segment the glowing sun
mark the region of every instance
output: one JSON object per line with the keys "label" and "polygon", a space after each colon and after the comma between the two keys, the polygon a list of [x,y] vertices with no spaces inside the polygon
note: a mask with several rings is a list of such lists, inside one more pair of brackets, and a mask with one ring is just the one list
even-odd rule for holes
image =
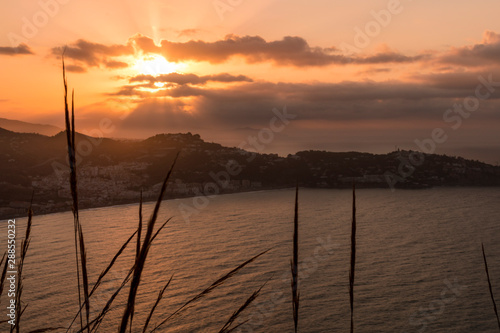
{"label": "glowing sun", "polygon": [[163,56],[157,55],[149,55],[136,60],[134,66],[134,70],[141,74],[146,75],[158,76],[158,75],[171,73],[178,72],[184,67],[183,64],[168,62]]}

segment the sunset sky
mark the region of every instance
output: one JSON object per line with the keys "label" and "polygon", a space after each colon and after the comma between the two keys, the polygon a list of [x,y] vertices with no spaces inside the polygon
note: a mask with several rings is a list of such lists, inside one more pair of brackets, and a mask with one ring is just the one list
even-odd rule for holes
{"label": "sunset sky", "polygon": [[163,132],[198,132],[205,140],[236,146],[270,125],[274,107],[296,117],[263,148],[263,152],[285,154],[307,149],[385,153],[396,149],[420,149],[415,142],[430,139],[435,128],[442,128],[447,139],[436,143],[436,152],[473,158],[495,164],[500,161],[500,36],[500,1],[430,0],[285,1],[197,0],[172,1],[92,0],[19,0],[3,2],[1,14],[0,59],[0,117],[63,127],[63,112],[61,56],[64,49],[70,87],[75,89],[77,131],[96,132],[102,119],[111,119],[113,130],[105,136],[120,138],[144,138]]}

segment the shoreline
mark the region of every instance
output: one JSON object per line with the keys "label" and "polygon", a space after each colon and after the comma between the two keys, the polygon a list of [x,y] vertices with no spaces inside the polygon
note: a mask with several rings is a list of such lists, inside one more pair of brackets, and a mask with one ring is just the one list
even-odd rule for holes
{"label": "shoreline", "polygon": [[[500,186],[485,186],[478,185],[474,186],[452,185],[445,185],[441,186],[411,187],[397,187],[396,190],[425,190],[437,188],[490,188],[495,187],[500,188]],[[94,205],[80,205],[79,210],[85,210],[110,207],[119,206],[139,204],[139,200],[121,200],[110,204]],[[218,196],[233,194],[266,191],[293,189],[295,186],[284,186],[280,187],[266,187],[235,191],[228,191],[215,195]],[[47,215],[56,213],[71,212],[71,206],[63,207],[59,207],[52,209],[48,209],[37,213],[36,208],[38,206],[42,206],[44,205],[34,203],[34,207],[33,216],[40,215]],[[9,219],[20,218],[24,218],[28,216],[27,210],[21,214],[20,212],[12,214],[0,214],[0,221],[6,221]],[[349,190],[353,187],[349,186],[335,187],[312,187],[302,186],[301,188],[307,189],[328,190]],[[199,195],[185,194],[187,195],[165,195],[163,201],[199,197]],[[357,189],[386,189],[391,192],[391,188],[376,186],[365,186],[368,184],[356,184]],[[152,202],[156,202],[156,198],[143,199],[143,204]]]}
{"label": "shoreline", "polygon": [[[134,199],[132,200],[121,200],[107,204],[85,205],[79,205],[79,211],[116,206],[139,204],[139,199]],[[56,207],[52,209],[47,209],[40,213],[37,213],[36,206],[43,206],[43,204],[38,204],[34,203],[33,216],[40,215],[47,215],[55,213],[71,212],[72,209],[70,205],[63,207]],[[217,196],[233,194],[253,192],[287,189],[292,188],[288,186],[284,187],[264,187],[256,189],[251,189],[235,191],[228,191],[217,194]],[[4,214],[0,214],[0,221],[7,221],[8,219],[19,218],[23,218],[28,216],[27,209],[25,213]],[[171,195],[165,194],[165,195],[162,201],[192,198],[199,196],[200,195],[193,195],[189,194],[181,195]],[[157,198],[143,198],[143,204],[157,201]]]}

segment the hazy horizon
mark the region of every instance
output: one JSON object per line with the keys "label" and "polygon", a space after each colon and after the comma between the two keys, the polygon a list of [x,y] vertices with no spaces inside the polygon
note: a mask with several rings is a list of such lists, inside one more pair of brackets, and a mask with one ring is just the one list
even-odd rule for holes
{"label": "hazy horizon", "polygon": [[[294,150],[296,146],[279,140],[278,144],[274,142],[268,146],[264,145],[264,149],[259,151],[254,147],[250,146],[245,150],[256,151],[260,153],[275,154],[285,157],[289,154],[294,154],[300,151],[307,150],[322,150],[334,152],[356,152],[378,154],[386,154],[395,151],[399,149],[404,150],[414,150],[419,151],[418,147],[411,147],[407,148],[398,146],[395,146],[386,150],[382,149],[362,150],[364,149],[351,149],[347,147],[343,149],[337,145],[333,147],[336,149],[331,149],[326,146],[315,146],[313,142],[309,146],[305,145],[303,149]],[[435,153],[461,157],[472,160],[476,160],[493,165],[499,165],[499,160],[492,156],[491,152],[486,149],[477,151],[469,151],[461,149],[443,151],[437,148]],[[119,140],[143,140],[161,134],[168,134],[187,133],[191,131],[181,132],[168,132],[148,133],[141,136],[130,137],[126,136],[107,136],[103,133],[90,130],[83,129],[82,134],[93,136],[100,135],[104,138]],[[237,140],[240,138],[231,138],[219,140],[210,138],[210,133],[196,132],[190,132],[193,134],[199,134],[204,141],[209,142],[214,142],[229,147],[237,147],[243,142]],[[54,134],[35,132],[43,135],[52,136],[64,130],[63,128],[52,124],[35,124],[15,119],[8,119],[6,120],[18,121],[36,126],[50,126],[58,129]],[[256,137],[260,129],[245,128],[244,130],[250,135],[243,141],[247,141],[250,136]],[[31,133],[34,131],[21,131],[13,129],[8,126],[2,127],[0,123],[0,128],[4,128],[16,132],[27,133]]]}

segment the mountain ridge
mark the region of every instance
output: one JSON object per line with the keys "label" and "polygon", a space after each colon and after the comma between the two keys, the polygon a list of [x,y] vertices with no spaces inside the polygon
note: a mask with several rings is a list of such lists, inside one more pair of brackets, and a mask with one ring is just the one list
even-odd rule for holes
{"label": "mountain ridge", "polygon": [[56,134],[63,130],[56,126],[45,124],[39,124],[4,118],[0,118],[0,127],[7,130],[14,132],[21,133],[36,133],[44,135],[51,136]]}
{"label": "mountain ridge", "polygon": [[[500,167],[458,157],[424,154],[414,151],[396,151],[385,154],[378,154],[354,152],[334,152],[311,150],[302,151],[283,157],[276,154],[262,154],[204,141],[199,135],[188,133],[160,133],[144,140],[130,142],[113,139],[92,137],[77,133],[76,138],[77,167],[79,183],[79,195],[82,207],[94,207],[133,202],[137,202],[142,189],[145,200],[153,200],[157,194],[157,189],[177,152],[181,153],[166,197],[198,196],[251,190],[293,187],[297,178],[301,187],[348,188],[355,181],[358,187],[387,188],[393,190],[400,188],[428,188],[434,186],[500,186]],[[39,213],[70,209],[69,198],[67,152],[65,130],[51,137],[39,134],[21,133],[0,129],[0,218],[23,214],[32,192],[35,192],[34,202]]]}

